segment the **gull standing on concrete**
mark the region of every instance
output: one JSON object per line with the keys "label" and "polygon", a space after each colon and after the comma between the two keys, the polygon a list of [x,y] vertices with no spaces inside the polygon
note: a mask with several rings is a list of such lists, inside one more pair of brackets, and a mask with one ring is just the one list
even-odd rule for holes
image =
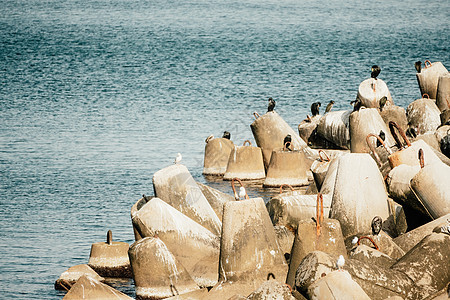
{"label": "gull standing on concrete", "polygon": [[239,199],[240,201],[242,197],[242,200],[245,200],[246,196],[246,192],[245,188],[241,186],[240,188],[239,195]]}
{"label": "gull standing on concrete", "polygon": [[336,263],[336,265],[339,271],[341,271],[343,266],[344,266],[345,262],[345,260],[343,256],[344,255],[340,255]]}
{"label": "gull standing on concrete", "polygon": [[180,163],[182,159],[182,155],[179,153],[178,153],[175,159],[174,164],[176,164]]}

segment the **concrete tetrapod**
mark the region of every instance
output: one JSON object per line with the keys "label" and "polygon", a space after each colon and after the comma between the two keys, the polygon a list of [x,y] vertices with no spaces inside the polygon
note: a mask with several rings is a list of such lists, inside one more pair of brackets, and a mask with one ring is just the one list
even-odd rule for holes
{"label": "concrete tetrapod", "polygon": [[436,62],[432,63],[428,60],[425,60],[424,68],[422,68],[420,73],[416,73],[416,77],[420,88],[421,95],[428,94],[431,99],[436,99],[439,79],[440,76],[448,74],[448,72],[444,65],[440,62]]}
{"label": "concrete tetrapod", "polygon": [[326,114],[321,118],[317,127],[317,134],[341,148],[346,149],[350,149],[350,142],[349,121],[349,117],[353,110],[348,110],[346,111],[333,111]]}
{"label": "concrete tetrapod", "polygon": [[108,231],[106,242],[99,242],[92,244],[88,265],[96,271],[100,275],[104,277],[112,277],[131,278],[132,276],[130,264],[128,256],[129,244],[125,242],[114,242],[112,239],[112,232]]}
{"label": "concrete tetrapod", "polygon": [[262,149],[262,153],[264,158],[264,164],[266,168],[268,167],[273,150],[285,147],[284,146],[284,139],[289,133],[291,136],[293,150],[303,150],[308,160],[310,160],[308,166],[311,164],[312,160],[316,158],[318,154],[314,149],[309,148],[305,142],[286,122],[279,114],[274,111],[268,112],[262,116],[258,116],[254,122],[250,126],[255,140],[258,146]]}
{"label": "concrete tetrapod", "polygon": [[272,153],[269,165],[267,169],[267,175],[263,185],[265,187],[278,187],[283,185],[300,186],[308,185],[308,178],[307,174],[308,168],[305,155],[303,151],[297,150],[290,151],[283,149],[272,150]]}
{"label": "concrete tetrapod", "polygon": [[369,78],[360,83],[358,88],[357,99],[361,100],[361,105],[368,108],[379,108],[380,104],[380,99],[387,96],[387,101],[385,105],[389,106],[394,104],[391,95],[387,86],[385,82],[380,79]]}
{"label": "concrete tetrapod", "polygon": [[[390,121],[396,122],[405,132],[408,128],[408,123],[406,114],[406,110],[402,107],[394,105],[389,105],[391,106],[385,106],[380,112],[380,114],[386,125],[387,126],[388,126]],[[379,133],[378,131],[377,134]]]}
{"label": "concrete tetrapod", "polygon": [[202,192],[220,220],[222,220],[223,212],[223,204],[229,201],[235,201],[234,197],[228,194],[222,192],[218,190],[201,183],[197,182],[197,184],[201,190]]}
{"label": "concrete tetrapod", "polygon": [[86,264],[82,264],[80,265],[72,266],[67,270],[62,273],[55,283],[55,289],[60,290],[69,290],[76,282],[79,278],[86,275],[99,281],[104,281],[105,279],[96,273],[91,267]]}
{"label": "concrete tetrapod", "polygon": [[202,226],[158,198],[153,198],[140,209],[132,218],[133,225],[136,227],[142,237],[151,237],[156,235],[163,241],[174,256],[182,263],[199,286],[204,287],[212,286],[217,283],[217,274],[219,259],[219,238]]}
{"label": "concrete tetrapod", "polygon": [[290,288],[285,284],[283,284],[276,280],[271,279],[266,281],[257,289],[249,295],[247,296],[246,300],[264,300],[268,299],[279,300],[295,300],[291,293]]}
{"label": "concrete tetrapod", "polygon": [[134,299],[121,292],[89,276],[83,275],[64,297],[63,300],[72,300],[89,299],[108,300],[115,299],[122,300],[129,300]]}
{"label": "concrete tetrapod", "polygon": [[211,140],[207,140],[205,147],[204,160],[203,175],[222,175],[225,173],[227,166],[230,153],[234,146],[234,143],[230,140],[226,138],[215,138]]}
{"label": "concrete tetrapod", "polygon": [[[421,291],[407,275],[402,272],[384,268],[376,265],[349,258],[345,260],[345,263],[342,269],[350,273],[353,280],[357,282],[369,297],[374,300],[382,300],[391,296],[399,296],[405,299],[417,300],[421,299]],[[301,262],[297,270],[295,282],[295,289],[303,293],[307,293],[308,289],[319,279],[336,270],[337,255],[336,257],[320,251],[315,251],[308,254]]]}
{"label": "concrete tetrapod", "polygon": [[136,242],[130,247],[129,254],[130,259],[133,270],[133,274],[136,290],[137,299],[162,299],[179,294],[183,294],[189,292],[200,289],[199,287],[191,277],[184,267],[169,250],[165,244],[158,237],[146,237]]}
{"label": "concrete tetrapod", "polygon": [[[230,154],[228,162],[226,171],[223,178],[225,180],[231,180],[234,178],[239,178],[242,180],[255,180],[264,179],[266,175],[265,172],[262,151],[261,153],[261,148],[251,146],[251,141],[245,141],[243,146],[234,146]],[[246,142],[248,142],[250,146],[245,146]]]}
{"label": "concrete tetrapod", "polygon": [[446,110],[450,109],[450,73],[446,73],[448,74],[441,75],[439,78],[438,82],[436,100],[436,104],[440,110],[442,112]]}
{"label": "concrete tetrapod", "polygon": [[414,101],[408,105],[406,112],[407,118],[409,123],[411,127],[415,128],[417,134],[423,134],[429,132],[434,133],[437,128],[441,125],[441,121],[440,116],[441,113],[439,109],[436,105],[434,101],[428,98],[422,98]]}
{"label": "concrete tetrapod", "polygon": [[378,216],[385,220],[389,217],[388,197],[382,176],[375,162],[369,154],[355,153],[349,153],[336,159],[339,161],[336,176],[335,186],[331,205],[330,218],[339,220],[344,238],[359,233],[365,233],[370,231],[372,219],[376,216]]}
{"label": "concrete tetrapod", "polygon": [[188,170],[184,165],[174,164],[174,165],[167,167],[156,172],[153,177],[153,184],[156,197],[157,197],[169,204],[190,218],[206,228],[216,235],[220,235],[221,225],[221,221],[217,216]]}

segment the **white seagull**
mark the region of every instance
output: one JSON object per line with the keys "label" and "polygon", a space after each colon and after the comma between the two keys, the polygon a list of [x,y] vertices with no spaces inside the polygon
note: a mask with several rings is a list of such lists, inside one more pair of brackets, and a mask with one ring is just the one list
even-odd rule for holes
{"label": "white seagull", "polygon": [[358,241],[359,240],[357,236],[355,236],[352,241],[352,245],[356,245]]}
{"label": "white seagull", "polygon": [[239,199],[245,199],[246,195],[246,191],[244,187],[241,186],[240,188],[239,195]]}
{"label": "white seagull", "polygon": [[345,262],[345,260],[343,256],[344,255],[340,255],[336,263],[336,265],[339,271],[341,271],[343,266],[344,266]]}
{"label": "white seagull", "polygon": [[180,163],[182,159],[182,155],[179,153],[178,153],[175,159],[174,164],[176,164]]}

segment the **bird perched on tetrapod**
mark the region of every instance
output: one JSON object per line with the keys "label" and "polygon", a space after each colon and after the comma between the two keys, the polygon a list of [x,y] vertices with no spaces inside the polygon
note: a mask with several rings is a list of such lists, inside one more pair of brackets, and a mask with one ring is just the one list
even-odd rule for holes
{"label": "bird perched on tetrapod", "polygon": [[179,153],[178,153],[175,159],[174,164],[176,164],[180,163],[182,159],[182,155]]}
{"label": "bird perched on tetrapod", "polygon": [[371,68],[371,78],[375,78],[373,79],[377,80],[377,78],[381,71],[381,68],[379,66],[375,65],[374,64]]}
{"label": "bird perched on tetrapod", "polygon": [[421,66],[422,62],[420,61],[416,61],[415,64],[415,68],[417,72],[417,73],[421,73]]}
{"label": "bird perched on tetrapod", "polygon": [[[380,130],[379,136],[381,139],[381,140],[385,141],[385,134],[383,130]],[[377,139],[376,143],[376,147],[378,147],[382,145],[380,141]]]}
{"label": "bird perched on tetrapod", "polygon": [[321,102],[315,102],[311,104],[311,112],[313,117],[317,115],[319,115],[319,109],[321,105]]}
{"label": "bird perched on tetrapod", "polygon": [[276,104],[275,99],[274,101],[272,97],[269,97],[268,102],[269,102],[268,104],[268,108],[267,112],[270,112],[274,110]]}
{"label": "bird perched on tetrapod", "polygon": [[222,138],[225,138],[230,140],[231,136],[230,132],[226,131],[224,131]]}
{"label": "bird perched on tetrapod", "polygon": [[285,149],[290,150],[288,151],[292,151],[291,147],[292,143],[292,138],[290,134],[288,134],[284,139],[283,144]]}
{"label": "bird perched on tetrapod", "polygon": [[326,107],[325,112],[325,113],[329,113],[327,112],[331,111],[332,108],[335,102],[332,100],[331,100]]}
{"label": "bird perched on tetrapod", "polygon": [[383,96],[379,101],[379,107],[380,111],[382,111],[387,101],[387,97],[385,96]]}

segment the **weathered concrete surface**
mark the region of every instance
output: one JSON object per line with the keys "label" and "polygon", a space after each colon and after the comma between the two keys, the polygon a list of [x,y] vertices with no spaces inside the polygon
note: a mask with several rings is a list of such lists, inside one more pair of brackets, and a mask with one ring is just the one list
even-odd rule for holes
{"label": "weathered concrete surface", "polygon": [[[406,299],[416,300],[421,299],[421,291],[407,275],[398,271],[386,269],[378,266],[353,259],[346,259],[343,270],[348,271],[352,277],[361,287],[372,300],[382,300],[390,296],[399,296]],[[315,281],[337,269],[336,264],[337,256],[332,256],[320,251],[314,251],[306,256],[297,269],[295,285],[297,290],[305,292]]]}
{"label": "weathered concrete surface", "polygon": [[213,286],[217,281],[217,275],[219,256],[220,242],[218,237],[202,226],[181,213],[165,202],[158,198],[153,198],[147,203],[132,217],[132,221],[142,237],[152,237],[156,235],[165,243],[171,252],[186,268],[198,285],[203,286]]}
{"label": "weathered concrete surface", "polygon": [[308,293],[310,300],[334,299],[339,300],[343,299],[354,300],[371,300],[364,291],[352,278],[350,274],[346,271],[334,271],[319,279],[311,285],[308,289]]}
{"label": "weathered concrete surface", "polygon": [[397,261],[380,251],[366,245],[361,244],[356,247],[352,249],[349,255],[350,258],[362,261],[368,264],[371,264],[386,268],[390,267]]}
{"label": "weathered concrete surface", "polygon": [[[410,166],[406,164],[402,164],[395,167],[390,171],[386,180],[388,188],[389,194],[392,198],[398,202],[403,203],[408,203],[411,205],[417,201],[415,197],[410,188],[410,181],[421,169],[419,165]],[[415,208],[419,211],[423,211],[423,213],[427,213],[423,210],[423,206]]]}
{"label": "weathered concrete surface", "polygon": [[141,299],[163,299],[175,295],[176,292],[181,294],[200,289],[199,287],[189,274],[185,268],[169,250],[161,239],[153,237],[146,237],[136,242],[130,247],[129,254],[130,259],[133,270],[133,276],[135,284],[136,292],[137,297]]}
{"label": "weathered concrete surface", "polygon": [[408,129],[408,122],[405,109],[402,107],[394,105],[388,105],[390,106],[385,106],[380,112],[380,114],[382,118],[386,125],[387,126],[389,126],[389,122],[392,121],[396,122],[404,132]]}
{"label": "weathered concrete surface", "polygon": [[203,174],[206,175],[222,175],[225,173],[227,166],[230,153],[234,146],[234,144],[231,140],[224,138],[215,138],[208,141],[205,146]]}
{"label": "weathered concrete surface", "polygon": [[317,133],[324,138],[339,147],[346,149],[350,149],[350,142],[349,121],[349,117],[352,111],[351,109],[346,111],[333,111],[328,113],[321,118],[318,126],[317,127]]}
{"label": "weathered concrete surface", "polygon": [[304,140],[307,145],[315,145],[315,142],[317,138],[316,135],[317,135],[316,130],[318,124],[322,116],[321,115],[318,115],[310,117],[311,121],[311,122],[304,120],[299,124],[298,128],[299,136]]}
{"label": "weathered concrete surface", "polygon": [[91,250],[88,265],[93,269],[100,275],[104,277],[114,277],[131,278],[132,276],[130,264],[129,260],[128,255],[129,244],[125,242],[116,242],[112,241],[111,244],[105,242],[101,242],[95,243],[91,245]]}
{"label": "weathered concrete surface", "polygon": [[133,299],[125,294],[89,276],[83,275],[64,297],[63,300],[98,299],[102,299],[106,300],[113,299],[124,300]]}
{"label": "weathered concrete surface", "polygon": [[300,150],[286,151],[282,149],[275,149],[272,153],[269,165],[267,169],[267,174],[263,186],[268,187],[278,187],[285,184],[293,186],[301,186],[308,185],[308,179],[307,172],[309,169],[304,152]]}
{"label": "weathered concrete surface", "polygon": [[274,226],[275,232],[277,237],[277,241],[278,245],[284,256],[287,262],[288,264],[290,260],[290,256],[295,236],[295,231],[284,226]]}
{"label": "weathered concrete surface", "polygon": [[328,194],[333,195],[335,184],[338,166],[339,166],[339,161],[337,157],[331,161],[326,174],[323,181],[320,191],[323,195],[327,195]]}
{"label": "weathered concrete surface", "polygon": [[421,93],[421,95],[428,94],[431,99],[436,99],[437,91],[438,84],[440,76],[448,74],[448,72],[444,65],[440,62],[428,63],[430,61],[425,61],[425,65],[422,69],[420,73],[416,73],[416,75]]}
{"label": "weathered concrete surface", "polygon": [[317,156],[317,151],[314,150],[308,147],[306,143],[286,122],[279,114],[274,111],[268,112],[262,116],[257,118],[250,126],[257,145],[262,149],[264,159],[264,163],[266,167],[269,165],[273,149],[284,148],[284,139],[289,133],[291,136],[293,150],[303,150],[309,161],[310,159],[309,165]]}
{"label": "weathered concrete surface", "polygon": [[300,221],[298,225],[297,233],[295,236],[294,243],[292,249],[290,262],[286,282],[286,283],[294,287],[297,268],[305,256],[311,252],[317,250],[338,256],[342,255],[347,259],[347,253],[344,242],[339,222],[336,220],[325,218],[320,228],[320,235],[317,236],[316,222],[309,220]]}
{"label": "weathered concrete surface", "polygon": [[440,111],[433,100],[425,98],[421,98],[423,99],[418,99],[409,104],[406,111],[408,122],[410,126],[416,129],[416,134],[423,134],[429,132],[433,132],[441,125],[440,116]]}
{"label": "weathered concrete surface", "polygon": [[235,198],[231,195],[222,192],[218,190],[201,183],[197,182],[197,184],[206,198],[209,203],[220,220],[222,220],[223,210],[223,204],[229,201],[235,201]]}
{"label": "weathered concrete surface", "polygon": [[174,165],[167,167],[156,172],[153,177],[153,185],[156,197],[157,197],[169,204],[187,216],[203,226],[215,234],[220,236],[221,226],[221,221],[217,216],[188,170],[184,165],[178,164],[174,164]]}
{"label": "weathered concrete surface", "polygon": [[246,300],[270,300],[268,299],[275,300],[295,300],[290,291],[290,288],[285,284],[283,284],[276,280],[271,279],[266,281],[257,289],[249,295],[247,296]]}
{"label": "weathered concrete surface", "polygon": [[74,266],[70,267],[70,268],[62,273],[55,283],[55,289],[64,290],[69,287],[73,285],[80,277],[84,276],[88,276],[98,281],[102,281],[106,280],[102,277],[86,264],[81,264]]}
{"label": "weathered concrete surface", "polygon": [[404,273],[415,282],[420,289],[422,299],[431,296],[447,286],[450,281],[450,235],[445,233],[432,233],[423,239],[391,267],[392,270]]}
{"label": "weathered concrete surface", "polygon": [[440,76],[439,75],[437,90],[436,100],[436,104],[442,113],[445,109],[450,109],[450,73],[448,73]]}
{"label": "weathered concrete surface", "polygon": [[369,154],[351,153],[338,158],[339,163],[337,172],[330,213],[330,218],[339,220],[344,238],[359,233],[365,233],[370,231],[372,219],[376,216],[380,216],[385,221],[389,216],[388,198],[382,176],[375,162]]}
{"label": "weathered concrete surface", "polygon": [[361,100],[361,105],[368,108],[379,108],[380,104],[379,103],[381,98],[385,96],[387,97],[387,101],[385,106],[389,106],[394,104],[390,93],[388,88],[386,84],[383,80],[379,79],[369,78],[360,83],[358,88],[357,99]]}
{"label": "weathered concrete surface", "polygon": [[[317,199],[317,195],[305,195],[294,192],[290,193],[285,193],[272,197],[267,204],[267,210],[274,225],[280,225],[296,229],[299,221],[304,220],[308,220],[316,216]],[[332,196],[326,193],[323,197],[324,217],[329,217]]]}
{"label": "weathered concrete surface", "polygon": [[[133,218],[137,212],[137,211],[141,209],[143,205],[144,205],[153,198],[155,197],[153,196],[147,196],[143,195],[143,197],[138,200],[131,208],[130,214],[132,220]],[[134,223],[133,224],[133,231],[135,239],[135,241],[136,241],[142,238],[142,236],[140,236],[140,234]]]}
{"label": "weathered concrete surface", "polygon": [[[385,143],[387,147],[392,146],[395,142],[389,130],[384,121],[379,114],[378,109],[374,108],[362,108],[358,111],[352,112],[349,117],[350,143],[350,149],[352,153],[369,153],[370,151],[369,145],[367,143],[366,138],[370,133],[378,135],[382,130],[385,134]],[[370,141],[376,146],[375,138]]]}
{"label": "weathered concrete surface", "polygon": [[442,163],[425,165],[411,180],[410,184],[412,190],[417,198],[424,207],[429,215],[434,219],[436,219],[450,213],[450,167]]}
{"label": "weathered concrete surface", "polygon": [[404,234],[394,239],[395,243],[406,252],[411,249],[425,237],[431,233],[435,227],[442,226],[447,224],[447,219],[450,219],[450,213],[426,224]]}
{"label": "weathered concrete surface", "polygon": [[424,160],[425,164],[429,164],[437,162],[440,163],[442,162],[429,145],[424,141],[419,139],[411,143],[411,146],[402,149],[388,156],[389,161],[391,168],[393,168],[401,164],[405,164],[414,166],[415,165],[420,165],[418,157],[418,153],[419,149],[422,149],[424,153]]}
{"label": "weathered concrete surface", "polygon": [[178,294],[174,296],[166,298],[168,300],[193,300],[208,299],[208,289],[206,288],[202,288],[202,289],[182,294]]}
{"label": "weathered concrete surface", "polygon": [[273,273],[276,278],[285,278],[288,267],[286,263],[282,252],[279,248],[276,235],[262,198],[256,198],[242,201],[229,202],[224,205],[223,226],[222,233],[219,272],[219,281],[248,282],[253,282],[259,285],[261,282],[266,280],[269,273]]}
{"label": "weathered concrete surface", "polygon": [[230,154],[226,171],[223,178],[225,180],[231,180],[234,178],[238,178],[242,180],[251,180],[264,179],[266,176],[261,148],[257,147],[247,146],[234,146]]}

